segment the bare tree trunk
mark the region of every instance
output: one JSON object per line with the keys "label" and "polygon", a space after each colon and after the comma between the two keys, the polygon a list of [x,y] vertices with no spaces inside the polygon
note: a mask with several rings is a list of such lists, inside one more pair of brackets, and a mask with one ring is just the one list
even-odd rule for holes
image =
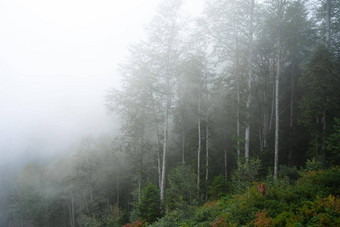
{"label": "bare tree trunk", "polygon": [[168,74],[166,79],[167,91],[165,104],[165,108],[164,127],[164,138],[163,149],[162,171],[161,184],[160,193],[161,201],[164,202],[165,189],[166,177],[166,160],[167,150],[168,130],[168,119],[170,102],[169,98],[170,100],[169,94],[170,96],[170,81],[169,74]]}
{"label": "bare tree trunk", "polygon": [[224,151],[224,173],[225,179],[226,181],[228,177],[227,166],[227,147],[225,144]]}
{"label": "bare tree trunk", "polygon": [[[264,100],[263,120],[263,149],[264,151],[267,147],[268,131],[268,121],[269,117],[268,104],[268,75],[266,75],[265,80],[265,87],[263,92]],[[269,75],[269,70],[268,73]]]}
{"label": "bare tree trunk", "polygon": [[253,68],[252,70],[253,59],[252,55],[253,49],[253,26],[254,6],[254,0],[251,0],[251,5],[249,11],[249,23],[248,46],[248,57],[247,61],[248,65],[248,95],[246,105],[246,119],[245,140],[245,159],[247,163],[249,159],[249,153],[250,133],[250,115],[251,95],[251,88],[252,80]]}
{"label": "bare tree trunk", "polygon": [[90,201],[93,202],[93,192],[91,184],[89,184],[90,197]]}
{"label": "bare tree trunk", "polygon": [[275,86],[273,86],[273,92],[272,97],[271,110],[269,122],[269,131],[268,129],[269,133],[270,133],[273,127],[272,124],[273,126],[273,119],[275,108]]}
{"label": "bare tree trunk", "polygon": [[279,145],[279,82],[281,66],[281,16],[282,12],[283,2],[282,0],[279,0],[278,4],[278,20],[279,18],[278,25],[278,42],[277,63],[277,70],[275,84],[275,135],[275,145],[274,166],[274,180],[278,179],[277,178],[278,172],[278,165]]}
{"label": "bare tree trunk", "polygon": [[182,138],[182,164],[185,164],[185,143],[186,139],[185,134],[185,129],[183,129],[182,132],[183,133]]}
{"label": "bare tree trunk", "polygon": [[294,79],[292,74],[291,82],[291,86],[292,92],[291,90],[290,107],[290,125],[289,123],[290,128],[289,132],[290,136],[289,141],[290,142],[289,147],[289,151],[288,160],[289,166],[292,166],[292,162],[293,144],[293,140],[294,132],[293,134],[294,123],[293,119],[294,113]]}
{"label": "bare tree trunk", "polygon": [[[328,48],[330,48],[330,33],[331,15],[331,1],[329,0],[327,0],[326,11],[327,9],[326,20],[326,43]],[[322,114],[321,122],[322,126],[322,134],[321,149],[323,154],[324,154],[326,141],[326,117],[327,119],[326,107],[323,107]],[[328,102],[328,98],[327,96],[327,100]]]}
{"label": "bare tree trunk", "polygon": [[162,182],[162,168],[161,163],[162,165],[161,160],[162,160],[161,157],[161,151],[158,151],[157,153],[157,157],[158,177],[159,189],[161,188]]}
{"label": "bare tree trunk", "polygon": [[199,82],[198,95],[198,118],[197,122],[198,126],[198,143],[197,160],[197,188],[199,191],[200,187],[200,162],[201,156],[200,158],[201,152],[201,115],[201,99],[200,94],[201,96],[200,88],[200,84]]}
{"label": "bare tree trunk", "polygon": [[143,173],[142,175],[143,171],[143,139],[144,129],[142,129],[140,141],[139,147],[140,159],[139,170],[138,187],[138,199],[139,203],[141,199],[141,193],[142,181]]}
{"label": "bare tree trunk", "polygon": [[119,202],[120,186],[120,178],[119,180],[120,174],[120,167],[118,164],[118,168],[116,178],[116,198],[117,208],[119,208]]}
{"label": "bare tree trunk", "polygon": [[294,108],[295,90],[295,65],[291,76],[291,87],[290,106],[290,117],[289,129],[290,127],[289,134],[289,149],[288,160],[289,166],[292,166],[292,162],[293,144],[295,132],[294,127]]}
{"label": "bare tree trunk", "polygon": [[240,98],[239,83],[238,79],[236,80],[237,86],[237,165],[239,169],[240,161]]}
{"label": "bare tree trunk", "polygon": [[[280,54],[281,56],[280,50],[278,50],[278,56],[277,71],[275,87],[276,87],[275,100],[275,147],[274,166],[274,177],[275,181],[277,179],[278,165],[279,144],[279,85],[280,67]],[[280,43],[279,45],[279,49],[280,49]]]}

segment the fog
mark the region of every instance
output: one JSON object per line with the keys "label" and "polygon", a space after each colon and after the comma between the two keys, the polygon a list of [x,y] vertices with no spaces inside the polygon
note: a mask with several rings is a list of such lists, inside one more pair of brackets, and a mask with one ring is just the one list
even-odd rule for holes
{"label": "fog", "polygon": [[0,155],[1,163],[9,161],[17,161],[21,157],[27,158],[27,155],[46,155],[67,149],[81,137],[88,134],[113,133],[117,128],[117,124],[107,115],[103,104],[105,92],[112,87],[119,87],[119,76],[116,70],[116,66],[124,57],[128,44],[133,41],[134,37],[142,35],[142,25],[149,20],[151,11],[156,1],[148,1],[147,5],[137,1],[127,1],[123,4],[112,1],[60,1],[56,2],[38,1],[1,1],[0,12],[0,76],[1,80],[0,89],[0,123],[1,127],[0,138]]}
{"label": "fog", "polygon": [[[104,104],[104,96],[111,87],[119,88],[119,74],[116,67],[123,61],[126,55],[128,45],[143,37],[144,33],[144,27],[151,19],[158,1],[154,0],[142,1],[135,0],[119,1],[21,1],[0,1],[0,113],[0,163],[2,164],[31,156],[36,158],[65,151],[78,142],[79,138],[86,135],[98,135],[102,133],[112,134],[116,132],[119,127],[115,119],[109,116],[106,112]],[[196,12],[200,9],[196,7],[190,11]]]}
{"label": "fog", "polygon": [[[55,1],[34,0],[30,1],[20,0],[0,1],[0,173],[0,206],[7,192],[15,180],[16,174],[27,164],[31,162],[42,162],[54,160],[74,152],[82,137],[90,135],[95,137],[104,134],[113,137],[119,133],[119,121],[117,117],[108,114],[104,106],[106,93],[112,88],[119,89],[121,79],[117,68],[124,60],[128,52],[128,46],[141,39],[145,36],[145,27],[150,21],[153,16],[159,1],[153,0],[142,1],[136,0],[114,1],[110,0],[92,1],[87,0]],[[196,14],[200,11],[203,1],[196,1],[192,0],[185,2],[187,11]]]}

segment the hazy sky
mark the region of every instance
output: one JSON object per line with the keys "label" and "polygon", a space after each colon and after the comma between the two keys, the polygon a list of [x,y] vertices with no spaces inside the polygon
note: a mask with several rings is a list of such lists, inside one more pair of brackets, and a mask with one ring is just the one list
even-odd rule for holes
{"label": "hazy sky", "polygon": [[[115,121],[107,115],[104,105],[104,96],[111,87],[119,87],[119,75],[116,69],[118,64],[122,62],[127,54],[127,46],[143,37],[144,29],[154,14],[159,0],[51,0],[0,0],[0,164],[9,160],[32,154],[64,150],[73,143],[77,142],[81,136],[90,134],[95,135],[102,133],[113,133]],[[202,8],[203,0],[187,0],[185,4],[186,10],[193,14],[197,14]]]}

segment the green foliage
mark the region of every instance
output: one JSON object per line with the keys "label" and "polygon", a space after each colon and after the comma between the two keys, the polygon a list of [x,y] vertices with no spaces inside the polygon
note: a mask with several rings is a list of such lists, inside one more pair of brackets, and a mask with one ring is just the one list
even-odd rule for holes
{"label": "green foliage", "polygon": [[145,220],[150,223],[151,223],[157,220],[157,218],[161,217],[161,208],[160,193],[156,186],[154,184],[150,183],[143,189],[140,200],[141,201],[137,203],[136,208],[137,215],[139,219]]}
{"label": "green foliage", "polygon": [[246,192],[227,196],[217,201],[209,202],[198,208],[192,213],[191,218],[181,216],[179,210],[172,212],[161,219],[156,226],[302,226],[338,226],[340,219],[340,200],[338,196],[340,195],[340,167],[330,169],[306,172],[298,181],[296,185],[288,185],[286,181],[279,181],[269,184],[265,183],[267,193],[264,197],[258,190],[258,183],[254,183]]}
{"label": "green foliage", "polygon": [[101,222],[97,219],[94,217],[90,217],[85,215],[81,215],[78,219],[77,222],[78,222],[80,226],[87,227],[99,227],[101,226]]}
{"label": "green foliage", "polygon": [[236,192],[237,191],[244,190],[250,187],[255,180],[256,182],[258,175],[258,173],[261,167],[261,163],[259,159],[258,158],[256,159],[251,159],[246,163],[239,163],[238,168],[233,172],[232,177],[232,184]]}
{"label": "green foliage", "polygon": [[196,179],[197,179],[196,175],[188,165],[180,165],[171,171],[168,177],[168,188],[166,192],[167,196],[168,206],[171,210],[175,208],[186,209],[186,207],[191,206],[198,205],[199,200],[200,200],[196,184]]}
{"label": "green foliage", "polygon": [[318,161],[314,158],[310,159],[312,160],[308,159],[306,163],[305,169],[307,172],[310,171],[318,171],[322,169],[323,167],[323,166],[322,162]]}
{"label": "green foliage", "polygon": [[[219,207],[219,202],[217,201],[211,201],[213,202],[208,202],[203,205],[196,210],[195,215],[193,219],[195,223],[202,223],[209,224],[209,223],[214,221],[216,217],[217,216],[218,216],[220,212]],[[204,227],[204,224],[203,225]]]}
{"label": "green foliage", "polygon": [[128,223],[128,216],[126,211],[124,210],[119,209],[117,206],[114,206],[106,216],[105,221],[105,226],[108,227],[120,227],[120,226],[125,224]]}
{"label": "green foliage", "polygon": [[318,197],[313,201],[305,201],[302,207],[299,208],[298,213],[301,221],[304,226],[340,226],[340,199],[332,195],[327,196],[329,197],[322,198]]}
{"label": "green foliage", "polygon": [[340,119],[336,118],[333,120],[335,121],[334,128],[334,133],[331,134],[328,139],[326,148],[328,152],[327,158],[331,164],[335,165],[340,163]]}
{"label": "green foliage", "polygon": [[337,76],[333,75],[337,68],[333,54],[329,49],[323,46],[319,46],[314,53],[314,54],[307,65],[305,72],[302,76],[299,81],[301,89],[303,92],[303,96],[300,105],[300,110],[299,123],[303,125],[307,129],[311,136],[309,152],[309,157],[325,157],[325,155],[322,151],[322,140],[326,132],[322,130],[323,126],[321,122],[324,111],[329,112],[334,112],[335,103],[337,103],[339,97]]}
{"label": "green foliage", "polygon": [[288,178],[290,182],[292,182],[296,181],[299,177],[300,176],[299,173],[298,169],[295,167],[297,166],[291,167],[283,165],[280,165],[278,173],[280,178]]}
{"label": "green foliage", "polygon": [[192,226],[191,224],[189,225],[188,223],[192,223],[192,221],[190,219],[193,215],[196,208],[197,207],[187,207],[187,209],[186,210],[176,209],[171,211],[166,215],[160,219],[155,223],[150,226],[157,227],[164,227],[183,226]]}
{"label": "green foliage", "polygon": [[222,197],[222,196],[226,194],[226,189],[227,183],[224,176],[220,175],[219,176],[215,176],[211,184],[211,185],[208,186],[208,192],[210,201],[211,200],[215,200]]}

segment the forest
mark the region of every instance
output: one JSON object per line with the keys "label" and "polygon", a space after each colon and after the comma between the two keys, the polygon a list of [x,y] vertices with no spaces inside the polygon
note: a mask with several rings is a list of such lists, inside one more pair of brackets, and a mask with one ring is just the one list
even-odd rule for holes
{"label": "forest", "polygon": [[121,125],[119,135],[86,136],[78,145],[76,150],[45,163],[30,163],[21,171],[13,189],[6,200],[6,212],[0,226],[41,226],[45,227],[70,226],[107,227],[170,226],[340,226],[340,0],[274,0],[270,1],[240,0],[206,0],[203,12],[196,18],[188,17],[182,9],[183,0],[162,0],[151,22],[145,29],[146,37],[130,45],[125,61],[118,65],[122,80],[121,88],[108,91],[104,101],[108,114],[115,115]]}

